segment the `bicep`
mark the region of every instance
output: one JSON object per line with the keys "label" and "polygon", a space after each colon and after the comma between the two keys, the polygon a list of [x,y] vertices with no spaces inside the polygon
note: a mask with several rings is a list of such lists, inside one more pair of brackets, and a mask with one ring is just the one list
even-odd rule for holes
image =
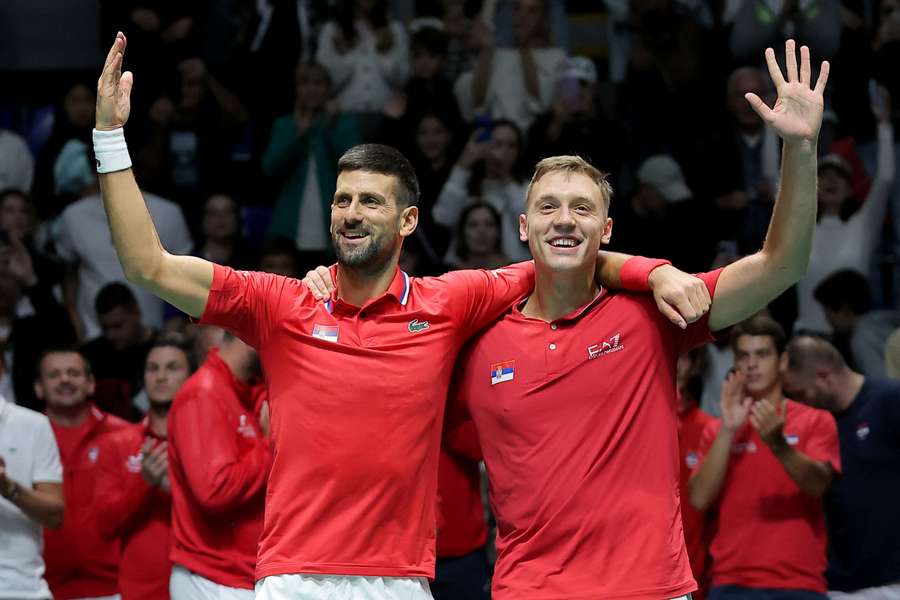
{"label": "bicep", "polygon": [[152,292],[167,302],[191,316],[198,318],[202,315],[208,299],[213,279],[214,268],[213,263],[197,257],[184,255],[175,255],[164,252],[158,274],[150,284]]}
{"label": "bicep", "polygon": [[790,286],[789,277],[774,271],[762,253],[756,253],[745,257],[725,267],[718,280],[710,312],[709,327],[710,331],[718,331],[746,319],[765,307],[774,299]]}

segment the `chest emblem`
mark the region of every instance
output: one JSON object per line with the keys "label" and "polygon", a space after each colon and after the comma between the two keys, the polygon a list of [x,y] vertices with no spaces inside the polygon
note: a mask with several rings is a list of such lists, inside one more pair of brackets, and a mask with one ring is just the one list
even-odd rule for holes
{"label": "chest emblem", "polygon": [[316,338],[335,343],[338,343],[339,330],[339,326],[334,326],[315,324],[311,335]]}
{"label": "chest emblem", "polygon": [[430,327],[430,323],[427,321],[419,321],[415,319],[408,323],[408,331],[411,333],[417,333],[425,330]]}
{"label": "chest emblem", "polygon": [[695,452],[690,452],[686,455],[685,460],[686,466],[690,469],[696,468],[699,464],[699,458]]}
{"label": "chest emblem", "polygon": [[99,457],[99,448],[96,446],[94,446],[89,449],[87,454],[88,458],[91,463],[96,463]]}
{"label": "chest emblem", "polygon": [[136,454],[129,456],[126,461],[126,470],[131,473],[135,474],[141,472],[142,462],[142,457],[140,452],[136,453]]}
{"label": "chest emblem", "polygon": [[785,439],[788,444],[792,446],[797,445],[799,442],[799,436],[795,434],[785,434]]}
{"label": "chest emblem", "polygon": [[870,428],[866,422],[861,422],[857,427],[856,434],[858,439],[862,441],[866,439],[870,434]]}
{"label": "chest emblem", "polygon": [[617,333],[601,343],[589,345],[587,351],[589,359],[595,359],[601,356],[624,350],[621,333]]}
{"label": "chest emblem", "polygon": [[491,385],[495,385],[504,382],[513,380],[515,375],[515,360],[491,364]]}
{"label": "chest emblem", "polygon": [[239,424],[237,430],[237,432],[246,438],[252,438],[256,437],[256,432],[252,425],[248,421],[247,415],[241,414],[239,418]]}
{"label": "chest emblem", "polygon": [[750,441],[737,443],[733,444],[731,451],[734,454],[747,454],[756,453],[758,449],[754,441]]}

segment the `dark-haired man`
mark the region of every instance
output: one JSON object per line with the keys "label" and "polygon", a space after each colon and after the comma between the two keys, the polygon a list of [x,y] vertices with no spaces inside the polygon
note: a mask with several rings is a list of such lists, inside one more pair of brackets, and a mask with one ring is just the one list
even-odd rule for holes
{"label": "dark-haired man", "polygon": [[783,376],[785,391],[796,401],[831,412],[836,420],[840,443],[842,476],[833,483],[824,499],[829,537],[829,559],[826,575],[831,600],[870,600],[899,598],[900,591],[900,512],[896,508],[900,493],[900,381],[869,377],[850,369],[835,347],[819,337],[799,336],[790,341],[786,349],[787,363]]}
{"label": "dark-haired man", "polygon": [[46,403],[46,411],[56,439],[63,468],[63,484],[65,515],[62,527],[56,531],[45,530],[45,546],[46,578],[55,599],[118,599],[118,585],[119,543],[101,538],[100,523],[105,517],[96,500],[97,488],[108,453],[104,449],[106,440],[128,425],[124,421],[100,410],[87,400],[94,390],[94,380],[87,361],[76,349],[54,348],[46,351],[39,361],[35,390],[37,397]]}
{"label": "dark-haired man", "polygon": [[[331,215],[331,238],[339,264],[331,270],[337,282],[336,299],[323,304],[299,281],[277,275],[235,271],[194,257],[169,255],[161,246],[131,171],[122,128],[128,117],[132,74],[120,72],[126,40],[120,33],[110,51],[99,84],[95,141],[103,196],[117,251],[126,276],[203,322],[223,326],[257,349],[266,374],[272,410],[272,438],[275,450],[266,501],[266,518],[256,564],[257,598],[430,598],[426,578],[434,575],[435,493],[443,406],[455,355],[466,338],[488,323],[533,286],[533,267],[526,263],[495,271],[458,271],[436,279],[412,279],[397,266],[403,240],[415,230],[418,219],[418,183],[410,163],[394,149],[376,145],[355,146],[340,159]],[[662,303],[675,299],[688,320],[697,318],[709,302],[699,281],[671,283],[665,266],[654,271],[669,290],[660,293]],[[646,289],[654,261],[640,262],[632,270],[634,287]],[[621,256],[604,264],[604,282],[618,283]],[[175,507],[178,515],[178,485],[173,480]],[[173,427],[170,456],[178,441]]]}
{"label": "dark-haired man", "polygon": [[826,536],[823,499],[835,475],[842,471],[835,420],[825,411],[816,410],[785,398],[781,378],[786,340],[783,330],[773,319],[758,316],[738,326],[733,333],[736,372],[727,379],[721,395],[721,421],[706,429],[700,444],[702,463],[689,481],[691,503],[698,511],[716,507],[716,530],[710,549],[712,559],[710,600],[772,599],[799,600],[825,599]]}
{"label": "dark-haired man", "polygon": [[106,460],[102,491],[98,499],[104,518],[100,523],[101,533],[106,539],[119,541],[121,545],[119,577],[119,588],[125,600],[166,600],[169,596],[169,579],[172,566],[169,557],[171,542],[171,493],[168,472],[167,435],[167,417],[174,397],[192,372],[190,347],[180,334],[168,333],[156,338],[147,355],[144,371],[144,385],[150,407],[142,421],[118,431],[108,439],[104,447],[109,454]]}

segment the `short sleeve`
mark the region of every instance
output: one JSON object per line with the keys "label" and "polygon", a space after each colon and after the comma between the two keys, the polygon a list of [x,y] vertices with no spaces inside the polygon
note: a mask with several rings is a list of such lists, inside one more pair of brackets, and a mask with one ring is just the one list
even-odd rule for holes
{"label": "short sleeve", "polygon": [[63,473],[57,443],[48,419],[40,414],[40,419],[35,421],[36,425],[33,438],[33,465],[32,482],[37,483],[63,483]]}
{"label": "short sleeve", "polygon": [[204,325],[214,325],[225,328],[250,345],[258,349],[263,345],[279,323],[288,315],[292,306],[306,296],[307,288],[298,280],[268,273],[235,270],[229,267],[214,264],[214,274],[208,298],[200,323]]}
{"label": "short sleeve", "polygon": [[712,419],[705,427],[701,434],[697,449],[697,465],[700,466],[708,453],[718,434],[721,425],[721,421],[718,419]]}
{"label": "short sleeve", "polygon": [[534,287],[534,264],[530,260],[494,270],[467,270],[455,271],[436,278],[446,284],[450,293],[450,301],[454,315],[464,339],[488,325],[511,307],[513,303],[532,292]]}
{"label": "short sleeve", "polygon": [[836,421],[832,415],[824,410],[812,409],[814,413],[810,419],[805,442],[800,450],[813,460],[830,464],[836,473],[841,473],[841,462],[839,440]]}
{"label": "short sleeve", "polygon": [[[679,332],[678,349],[679,354],[683,353],[709,342],[719,339],[729,331],[728,329],[718,332],[710,332],[709,325],[710,310],[702,318],[691,324],[683,331],[677,329],[674,325],[668,324],[669,330]],[[722,268],[709,272],[695,275],[706,284],[710,297],[714,302],[716,286],[723,269]]]}

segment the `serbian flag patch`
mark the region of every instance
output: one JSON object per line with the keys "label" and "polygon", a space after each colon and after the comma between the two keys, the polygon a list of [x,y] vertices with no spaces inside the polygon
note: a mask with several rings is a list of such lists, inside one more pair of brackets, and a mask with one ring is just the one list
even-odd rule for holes
{"label": "serbian flag patch", "polygon": [[491,384],[494,385],[504,382],[513,380],[515,372],[515,360],[491,364]]}
{"label": "serbian flag patch", "polygon": [[312,333],[313,337],[327,341],[337,343],[338,339],[339,330],[338,326],[320,325],[315,323]]}

